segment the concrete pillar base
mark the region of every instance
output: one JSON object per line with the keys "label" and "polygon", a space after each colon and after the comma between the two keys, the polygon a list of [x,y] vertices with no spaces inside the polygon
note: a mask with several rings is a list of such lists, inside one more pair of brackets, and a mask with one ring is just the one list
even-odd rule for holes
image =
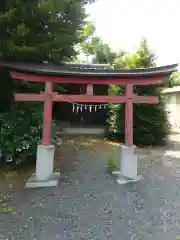
{"label": "concrete pillar base", "polygon": [[118,172],[113,172],[113,173],[117,178],[116,177],[116,182],[121,185],[131,183],[135,182],[134,183],[139,181],[143,179],[144,178],[140,175],[139,175],[135,178],[131,179],[124,176],[123,176],[121,171],[116,171]]}
{"label": "concrete pillar base", "polygon": [[36,173],[32,174],[32,175],[28,180],[26,183],[25,188],[33,188],[48,187],[53,187],[58,185],[60,176],[60,172],[53,172],[51,176],[48,180],[41,181],[36,177]]}
{"label": "concrete pillar base", "polygon": [[54,146],[52,145],[47,146],[41,145],[39,145],[37,149],[36,171],[31,177],[30,177],[25,186],[25,188],[47,187],[57,186],[58,184],[58,180],[60,176],[60,174],[59,172],[53,173],[54,155]]}
{"label": "concrete pillar base", "polygon": [[138,176],[137,173],[137,156],[135,152],[136,147],[134,146],[132,146],[120,145],[120,171],[116,171],[112,173],[115,175],[116,175],[118,184],[124,184],[134,182],[136,182],[142,179],[142,176]]}

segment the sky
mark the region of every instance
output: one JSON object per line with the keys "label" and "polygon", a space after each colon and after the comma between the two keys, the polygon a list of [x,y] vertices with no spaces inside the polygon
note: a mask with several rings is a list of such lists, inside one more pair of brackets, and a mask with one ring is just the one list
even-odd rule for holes
{"label": "sky", "polygon": [[157,58],[157,65],[162,65],[176,63],[180,63],[180,0],[97,0],[95,3],[87,7],[87,12],[89,15],[90,20],[92,20],[96,27],[96,34],[102,38],[107,43],[111,46],[111,48],[117,51],[121,49],[128,51],[134,51],[138,46],[142,38],[145,37],[148,41],[149,46]]}

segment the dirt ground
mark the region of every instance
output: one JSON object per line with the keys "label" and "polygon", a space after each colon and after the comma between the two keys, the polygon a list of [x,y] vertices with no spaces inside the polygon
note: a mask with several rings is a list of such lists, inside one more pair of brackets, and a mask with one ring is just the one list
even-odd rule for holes
{"label": "dirt ground", "polygon": [[108,156],[113,155],[118,161],[119,153],[119,148],[118,144],[108,142],[92,137],[63,137],[63,143],[57,150],[55,156],[55,167],[61,171],[61,178],[58,186],[54,188],[34,189],[24,189],[25,182],[34,170],[33,166],[25,167],[16,172],[10,172],[9,169],[0,169],[0,240],[10,239],[14,240],[18,239],[31,240],[29,239],[48,240],[90,240],[103,240],[107,239],[120,240],[167,240],[176,239],[180,234],[180,134],[175,132],[170,137],[168,146],[159,148],[145,149],[138,149],[139,161],[139,172],[145,178],[138,183],[125,185],[117,185],[112,176],[107,171],[107,162]]}

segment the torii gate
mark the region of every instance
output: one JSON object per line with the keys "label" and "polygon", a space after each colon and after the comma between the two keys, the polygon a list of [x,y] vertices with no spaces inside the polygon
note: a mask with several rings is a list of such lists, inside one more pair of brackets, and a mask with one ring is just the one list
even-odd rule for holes
{"label": "torii gate", "polygon": [[[52,107],[54,102],[68,101],[82,103],[95,103],[125,103],[125,145],[121,145],[121,175],[125,177],[124,181],[119,179],[119,183],[125,183],[129,181],[136,181],[140,178],[137,175],[137,157],[135,153],[135,147],[133,144],[133,104],[136,103],[138,104],[143,103],[154,104],[158,103],[158,98],[154,96],[138,96],[133,94],[133,85],[142,85],[159,84],[163,83],[165,77],[169,76],[173,72],[177,70],[178,64],[146,69],[121,69],[117,70],[111,69],[103,69],[96,65],[66,64],[58,66],[45,64],[19,63],[1,62],[0,65],[8,69],[12,78],[28,81],[45,83],[45,91],[37,94],[27,94],[15,93],[15,100],[18,101],[44,102],[44,119],[43,128],[42,145],[38,146],[37,151],[36,174],[31,177],[26,184],[26,187],[31,187],[54,186],[58,184],[59,173],[53,173],[54,151],[54,147],[51,143],[52,117]],[[93,96],[93,84],[111,84],[126,85],[125,96]],[[66,83],[87,84],[87,95],[65,95],[59,94],[53,91],[53,87],[54,83]]]}

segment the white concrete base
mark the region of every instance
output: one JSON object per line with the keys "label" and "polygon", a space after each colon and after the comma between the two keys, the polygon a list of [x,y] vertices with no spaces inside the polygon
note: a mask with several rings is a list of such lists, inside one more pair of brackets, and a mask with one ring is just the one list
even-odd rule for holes
{"label": "white concrete base", "polygon": [[51,178],[52,173],[53,173],[54,155],[54,146],[52,145],[47,146],[41,145],[39,145],[37,149],[36,166],[36,178],[40,180],[41,181],[47,180],[47,179]]}
{"label": "white concrete base", "polygon": [[134,146],[132,146],[120,145],[120,171],[113,172],[114,175],[116,175],[118,184],[124,184],[132,182],[136,182],[142,179],[142,177],[137,175],[137,164],[138,166],[137,156],[135,152],[136,147]]}
{"label": "white concrete base", "polygon": [[52,145],[47,146],[41,145],[39,145],[37,149],[36,168],[36,173],[31,176],[27,182],[25,188],[47,187],[57,186],[58,184],[58,180],[60,176],[60,172],[54,173],[53,174],[54,155],[54,146]]}
{"label": "white concrete base", "polygon": [[46,187],[53,187],[58,185],[59,180],[60,176],[60,172],[55,172],[53,173],[52,173],[51,177],[47,180],[42,181],[38,180],[35,173],[33,174],[32,175],[28,180],[25,186],[25,188],[31,188]]}
{"label": "white concrete base", "polygon": [[117,183],[121,185],[130,183],[137,182],[143,179],[144,178],[140,175],[139,175],[132,179],[130,178],[128,178],[122,175],[122,172],[118,171],[117,172],[113,172],[114,176],[115,174],[117,178],[116,181]]}

